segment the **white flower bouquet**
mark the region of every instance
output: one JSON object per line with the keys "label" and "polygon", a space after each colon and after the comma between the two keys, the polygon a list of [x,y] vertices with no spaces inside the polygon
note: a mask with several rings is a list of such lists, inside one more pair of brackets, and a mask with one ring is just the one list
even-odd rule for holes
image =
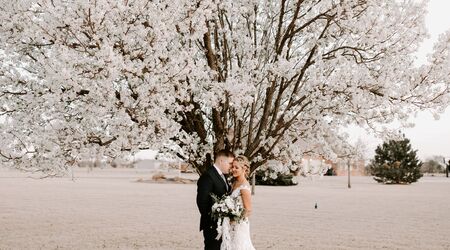
{"label": "white flower bouquet", "polygon": [[226,217],[230,218],[231,221],[238,221],[243,218],[242,217],[244,214],[244,208],[240,201],[237,197],[232,197],[228,195],[225,195],[221,197],[217,197],[216,195],[212,194],[211,195],[214,201],[212,208],[211,214],[214,220],[218,221],[221,217],[222,219]]}
{"label": "white flower bouquet", "polygon": [[[211,212],[211,215],[214,220],[217,221],[217,229],[218,235],[216,239],[220,238],[224,232],[229,232],[230,222],[238,222],[243,219],[245,214],[243,205],[240,200],[236,197],[228,196],[230,195],[225,195],[221,197],[211,194],[214,201]],[[222,236],[227,236],[225,234]]]}

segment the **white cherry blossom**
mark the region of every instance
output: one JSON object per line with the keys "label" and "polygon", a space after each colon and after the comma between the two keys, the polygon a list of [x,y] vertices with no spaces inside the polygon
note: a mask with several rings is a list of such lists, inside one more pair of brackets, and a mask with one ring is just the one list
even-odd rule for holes
{"label": "white cherry blossom", "polygon": [[448,105],[450,76],[450,31],[442,35],[427,63],[416,68],[414,53],[427,34],[424,24],[425,2],[418,1],[334,0],[286,1],[217,1],[211,0],[199,1],[99,0],[93,1],[57,0],[1,1],[0,7],[0,118],[0,157],[4,164],[28,171],[40,171],[50,175],[63,173],[80,159],[104,156],[111,160],[133,154],[142,149],[151,148],[191,163],[201,172],[210,160],[212,152],[225,148],[244,154],[253,161],[252,170],[270,160],[276,159],[293,166],[301,164],[302,154],[319,155],[331,159],[338,157],[351,149],[339,131],[340,127],[353,122],[371,129],[376,124],[405,119],[417,110],[429,109],[438,114]]}

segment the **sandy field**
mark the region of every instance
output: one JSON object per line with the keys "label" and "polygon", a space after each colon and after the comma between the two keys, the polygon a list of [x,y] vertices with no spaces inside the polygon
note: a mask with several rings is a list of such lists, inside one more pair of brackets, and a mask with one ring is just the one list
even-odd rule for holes
{"label": "sandy field", "polygon": [[[201,249],[203,239],[198,230],[199,216],[195,202],[196,184],[185,184],[136,182],[139,178],[148,179],[152,173],[144,170],[120,170],[106,169],[89,172],[83,169],[75,171],[75,182],[68,178],[34,179],[10,170],[0,170],[0,249]],[[256,194],[253,198],[254,210],[251,220],[252,239],[256,249],[450,249],[450,179],[443,177],[424,177],[417,183],[410,185],[379,185],[369,177],[352,177],[352,188],[348,190],[346,177],[324,177],[311,179],[300,179],[299,186],[285,187],[275,187],[257,186]],[[195,179],[195,173],[184,177]],[[316,202],[319,208],[314,208]]]}

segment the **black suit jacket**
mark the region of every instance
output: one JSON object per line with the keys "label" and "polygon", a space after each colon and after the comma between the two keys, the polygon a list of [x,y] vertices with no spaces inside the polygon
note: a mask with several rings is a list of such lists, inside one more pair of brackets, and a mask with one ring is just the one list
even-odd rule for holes
{"label": "black suit jacket", "polygon": [[215,166],[211,166],[199,179],[197,183],[197,195],[196,202],[201,215],[200,224],[200,231],[208,227],[211,228],[217,228],[217,222],[213,221],[211,217],[211,209],[213,204],[213,200],[211,196],[211,193],[216,195],[220,197],[227,193],[227,186],[220,175],[214,167]]}

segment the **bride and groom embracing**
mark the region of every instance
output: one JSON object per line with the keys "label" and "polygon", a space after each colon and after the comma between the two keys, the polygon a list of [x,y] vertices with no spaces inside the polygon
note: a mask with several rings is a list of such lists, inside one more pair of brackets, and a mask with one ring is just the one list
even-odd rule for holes
{"label": "bride and groom embracing", "polygon": [[[249,183],[247,179],[250,169],[250,163],[246,157],[239,155],[236,158],[232,152],[225,150],[221,150],[214,155],[214,165],[209,167],[206,172],[202,174],[197,183],[197,205],[201,215],[200,226],[200,231],[203,231],[205,250],[254,250],[251,240],[248,217],[249,217],[252,209],[251,200],[251,191]],[[233,204],[239,207],[244,207],[239,220],[217,220],[213,218],[212,214],[217,206],[215,197],[224,197],[224,196],[236,201],[239,204]],[[234,177],[232,183],[229,183],[224,174],[230,174]]]}

